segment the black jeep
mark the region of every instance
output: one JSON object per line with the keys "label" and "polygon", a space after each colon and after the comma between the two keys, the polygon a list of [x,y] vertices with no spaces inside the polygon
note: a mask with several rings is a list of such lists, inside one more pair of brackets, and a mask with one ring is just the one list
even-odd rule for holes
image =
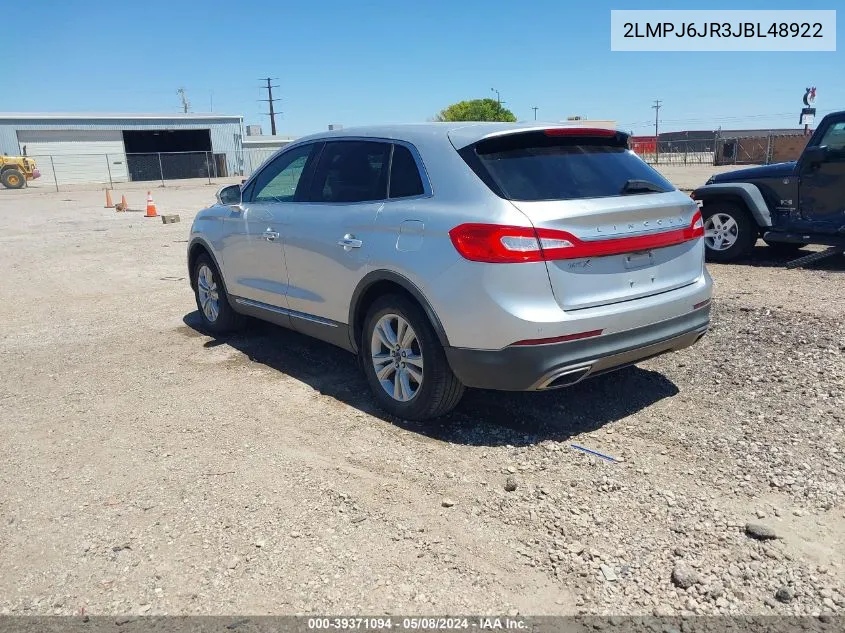
{"label": "black jeep", "polygon": [[691,194],[693,198],[702,202],[707,260],[717,262],[731,262],[748,256],[760,236],[770,246],[783,251],[795,251],[808,244],[826,245],[845,250],[845,111],[825,116],[798,160],[746,169],[715,175]]}

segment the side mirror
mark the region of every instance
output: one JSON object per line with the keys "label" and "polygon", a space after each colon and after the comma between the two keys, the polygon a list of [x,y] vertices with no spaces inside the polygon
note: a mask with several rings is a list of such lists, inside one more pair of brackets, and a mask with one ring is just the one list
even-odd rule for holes
{"label": "side mirror", "polygon": [[242,192],[240,184],[236,184],[223,187],[217,191],[216,196],[218,203],[224,206],[235,206],[240,207],[242,200]]}
{"label": "side mirror", "polygon": [[825,162],[828,156],[828,146],[814,146],[812,147],[807,147],[804,152],[803,157],[804,162],[809,165],[816,165]]}

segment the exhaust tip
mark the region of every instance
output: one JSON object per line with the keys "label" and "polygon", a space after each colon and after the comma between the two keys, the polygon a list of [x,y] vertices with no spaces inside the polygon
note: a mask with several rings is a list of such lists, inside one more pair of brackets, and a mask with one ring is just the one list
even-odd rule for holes
{"label": "exhaust tip", "polygon": [[542,390],[551,389],[555,389],[570,386],[580,381],[589,373],[591,366],[565,370],[552,376],[541,388]]}

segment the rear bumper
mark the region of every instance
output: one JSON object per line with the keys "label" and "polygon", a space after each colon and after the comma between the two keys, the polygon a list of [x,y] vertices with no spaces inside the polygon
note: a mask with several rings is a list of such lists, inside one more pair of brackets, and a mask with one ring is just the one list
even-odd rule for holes
{"label": "rear bumper", "polygon": [[668,352],[691,346],[705,334],[709,327],[710,304],[702,308],[672,319],[625,331],[594,338],[554,344],[531,346],[512,346],[499,350],[482,350],[448,347],[445,351],[453,372],[466,386],[480,388],[510,391],[526,391],[558,388]]}

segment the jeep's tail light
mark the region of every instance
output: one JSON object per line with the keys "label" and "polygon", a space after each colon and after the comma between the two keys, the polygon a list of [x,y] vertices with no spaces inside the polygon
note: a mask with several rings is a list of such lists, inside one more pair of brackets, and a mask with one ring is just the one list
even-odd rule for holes
{"label": "jeep's tail light", "polygon": [[703,200],[698,199],[695,194],[695,192],[692,192],[689,194],[691,199],[695,202],[700,210],[703,206]]}
{"label": "jeep's tail light", "polygon": [[462,224],[448,232],[452,242],[459,254],[467,260],[488,263],[521,263],[606,256],[672,246],[703,237],[704,233],[701,213],[697,210],[688,227],[655,233],[594,240],[581,240],[569,232],[551,229],[475,223]]}

